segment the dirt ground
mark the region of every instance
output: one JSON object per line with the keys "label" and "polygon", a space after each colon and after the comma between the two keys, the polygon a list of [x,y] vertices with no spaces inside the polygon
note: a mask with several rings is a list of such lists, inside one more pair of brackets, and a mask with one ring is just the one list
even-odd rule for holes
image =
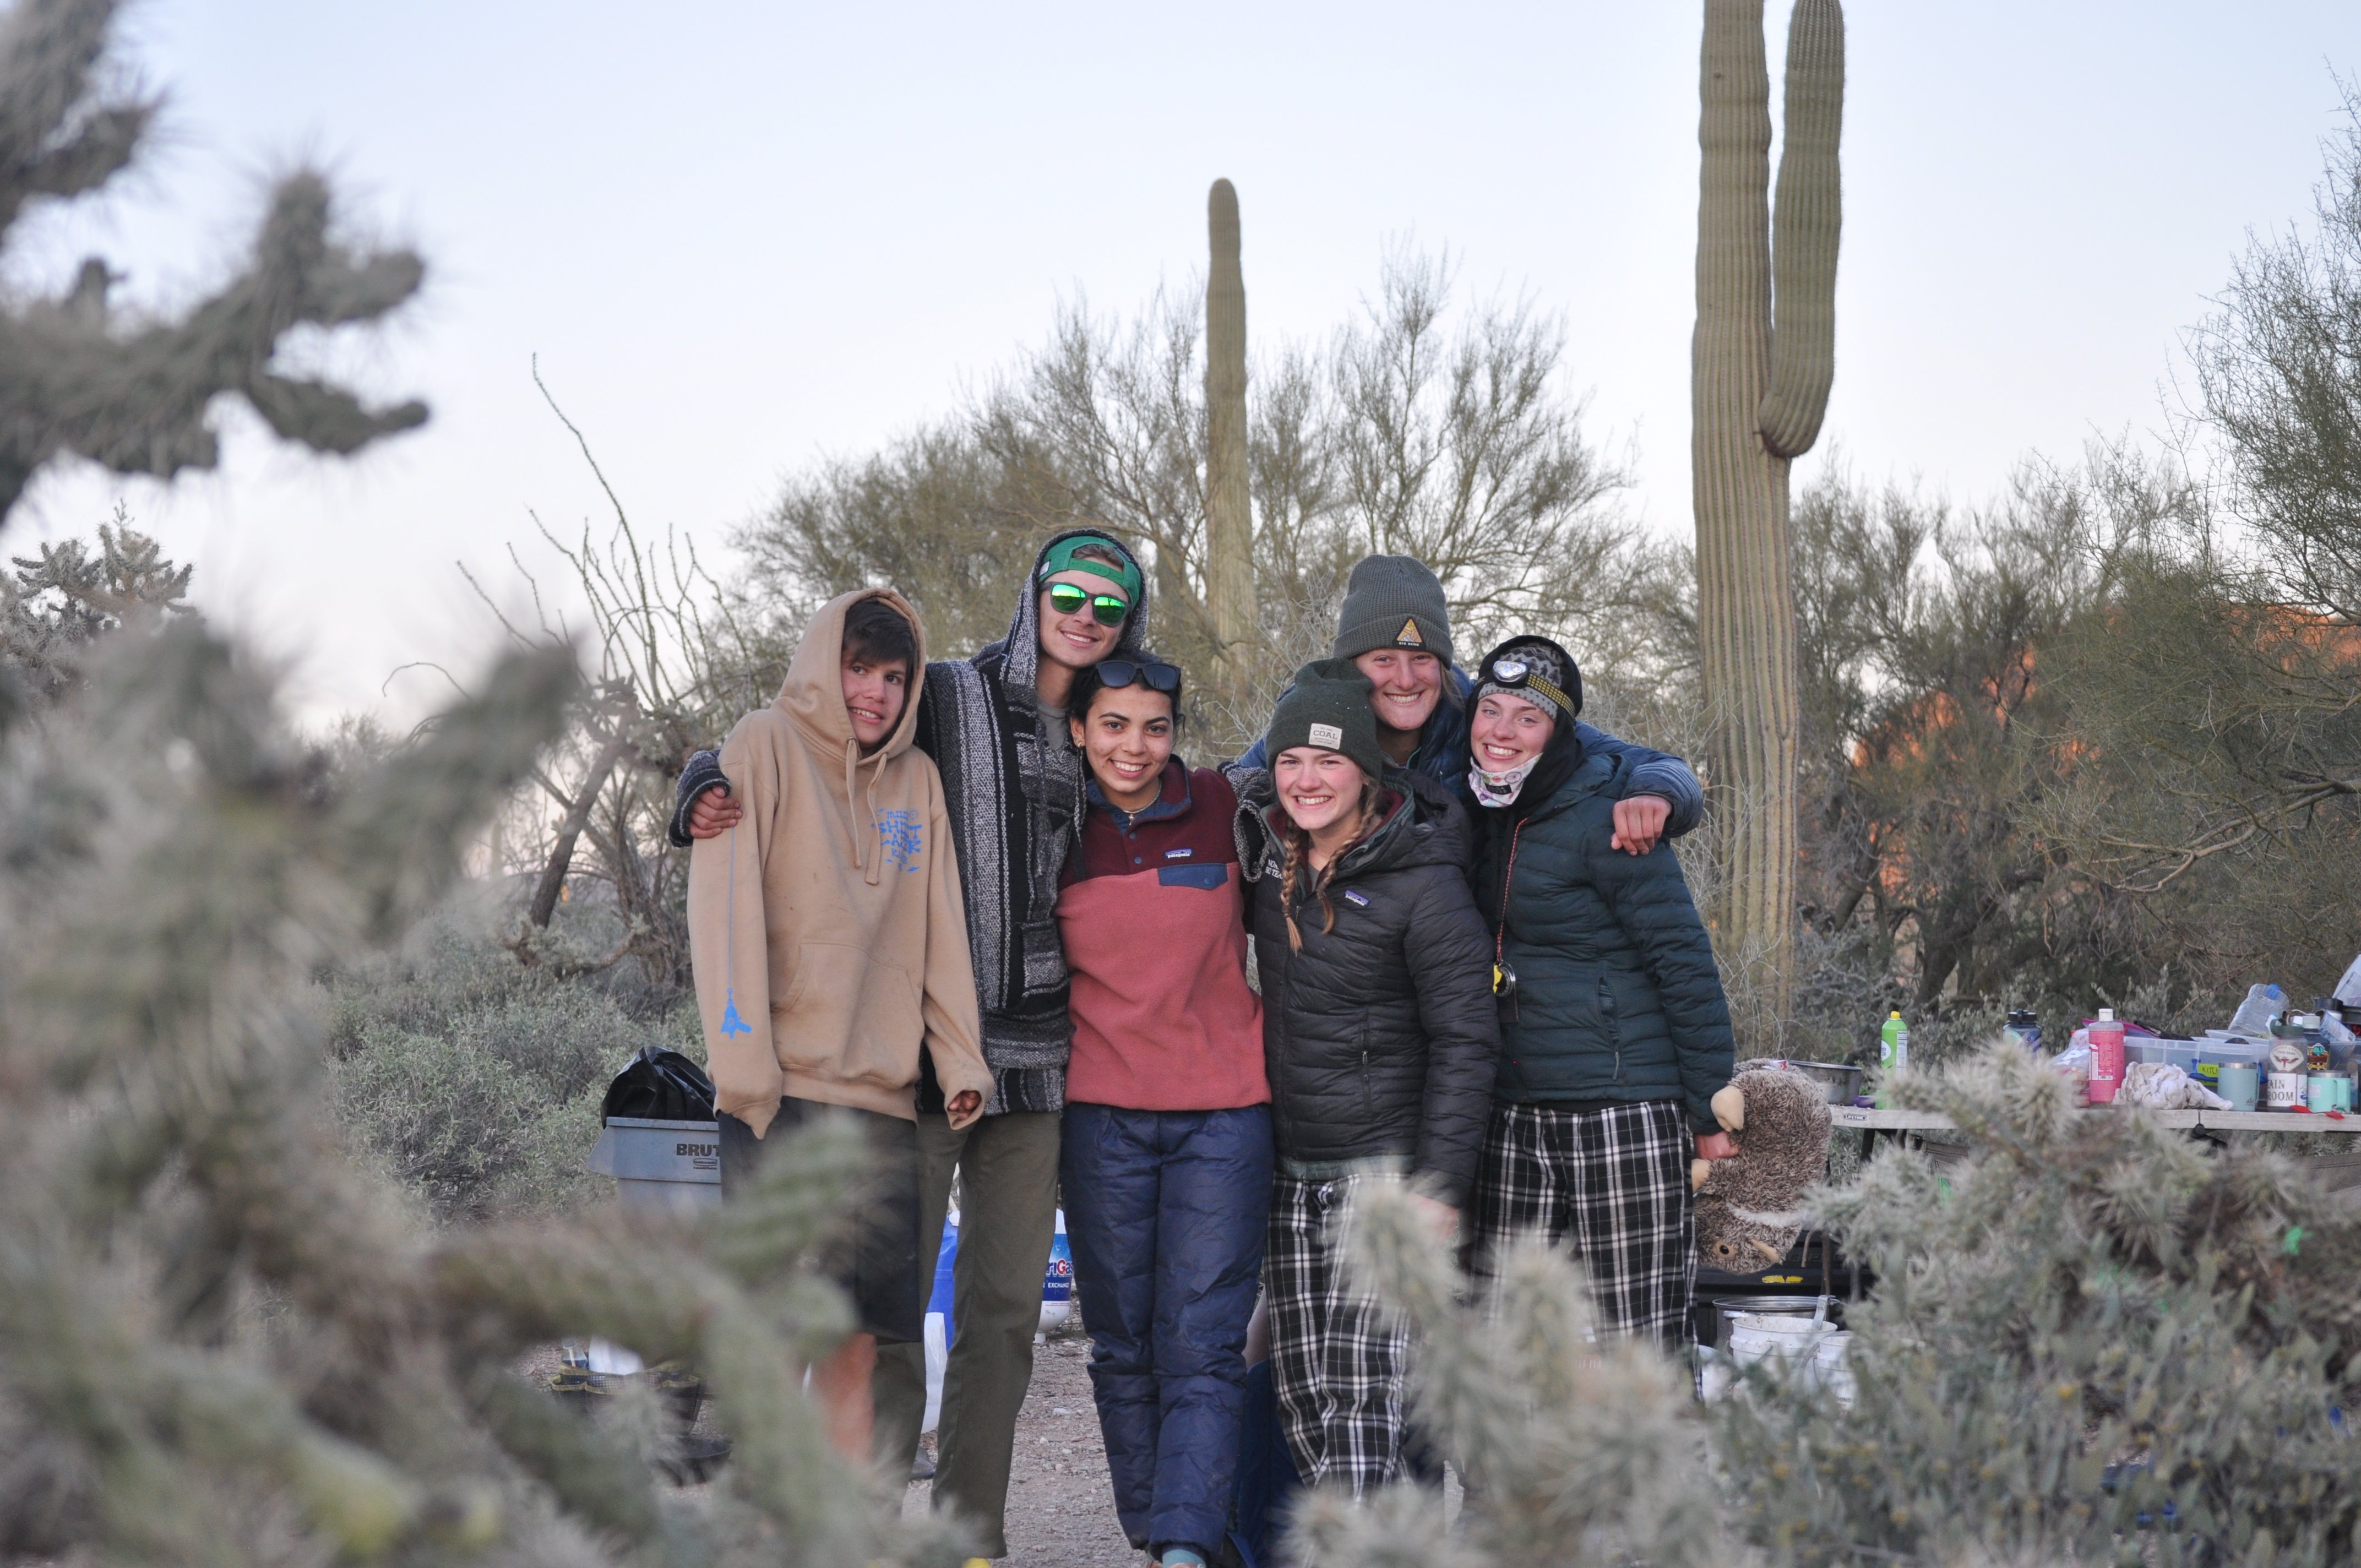
{"label": "dirt ground", "polygon": [[[1009,1568],[1135,1568],[1148,1560],[1130,1549],[1116,1520],[1087,1371],[1089,1343],[1077,1328],[1067,1328],[1037,1345],[1033,1376],[1018,1424],[1005,1519]],[[906,1498],[906,1514],[927,1507],[928,1486],[914,1482]]]}

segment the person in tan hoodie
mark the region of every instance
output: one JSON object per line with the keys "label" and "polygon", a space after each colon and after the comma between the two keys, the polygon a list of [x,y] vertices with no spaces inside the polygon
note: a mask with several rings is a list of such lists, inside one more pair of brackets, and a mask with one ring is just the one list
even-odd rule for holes
{"label": "person in tan hoodie", "polygon": [[836,598],[814,615],[774,704],[741,718],[721,748],[720,763],[744,819],[723,835],[698,842],[691,857],[687,902],[692,965],[716,1093],[725,1195],[750,1177],[770,1138],[836,1106],[861,1121],[873,1165],[837,1277],[853,1298],[860,1331],[812,1373],[837,1446],[855,1458],[869,1458],[874,1424],[870,1389],[878,1344],[920,1341],[934,1249],[921,1246],[916,1095],[922,1047],[930,1057],[954,1130],[975,1121],[994,1083],[983,1056],[958,868],[948,834],[943,789],[933,761],[912,747],[917,715],[910,686],[923,664],[923,635],[913,609],[892,590],[866,589]]}

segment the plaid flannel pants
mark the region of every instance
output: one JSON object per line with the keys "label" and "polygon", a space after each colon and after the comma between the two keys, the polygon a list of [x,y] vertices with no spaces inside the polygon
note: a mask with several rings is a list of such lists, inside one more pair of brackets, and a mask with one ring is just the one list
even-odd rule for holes
{"label": "plaid flannel pants", "polygon": [[1297,1469],[1307,1487],[1332,1482],[1348,1486],[1356,1497],[1402,1476],[1406,1417],[1404,1378],[1410,1342],[1407,1331],[1382,1326],[1374,1299],[1349,1292],[1342,1281],[1336,1229],[1356,1187],[1389,1178],[1355,1175],[1311,1181],[1281,1175],[1274,1182],[1264,1266],[1264,1282],[1269,1311],[1270,1357],[1280,1424]]}
{"label": "plaid flannel pants", "polygon": [[1480,1286],[1490,1285],[1495,1250],[1519,1236],[1538,1235],[1552,1245],[1565,1245],[1586,1271],[1601,1330],[1651,1337],[1666,1351],[1678,1348],[1685,1330],[1696,1267],[1694,1207],[1688,1172],[1694,1145],[1679,1103],[1659,1101],[1576,1113],[1528,1105],[1494,1106],[1477,1175],[1469,1265]]}

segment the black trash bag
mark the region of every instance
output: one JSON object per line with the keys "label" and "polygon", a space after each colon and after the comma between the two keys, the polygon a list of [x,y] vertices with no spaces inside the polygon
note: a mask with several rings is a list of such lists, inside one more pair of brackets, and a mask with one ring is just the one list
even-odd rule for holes
{"label": "black trash bag", "polygon": [[653,1120],[711,1122],[715,1119],[713,1082],[695,1062],[677,1051],[655,1047],[642,1048],[612,1080],[601,1104],[601,1119],[618,1117]]}

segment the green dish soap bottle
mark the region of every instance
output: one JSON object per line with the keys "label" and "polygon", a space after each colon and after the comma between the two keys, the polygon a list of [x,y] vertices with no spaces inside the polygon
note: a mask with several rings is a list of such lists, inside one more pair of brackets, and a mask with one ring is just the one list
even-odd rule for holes
{"label": "green dish soap bottle", "polygon": [[1907,1025],[1898,1010],[1893,1010],[1881,1028],[1879,1063],[1880,1073],[1875,1100],[1877,1109],[1891,1109],[1892,1102],[1890,1086],[1893,1076],[1907,1067],[1909,1035]]}

